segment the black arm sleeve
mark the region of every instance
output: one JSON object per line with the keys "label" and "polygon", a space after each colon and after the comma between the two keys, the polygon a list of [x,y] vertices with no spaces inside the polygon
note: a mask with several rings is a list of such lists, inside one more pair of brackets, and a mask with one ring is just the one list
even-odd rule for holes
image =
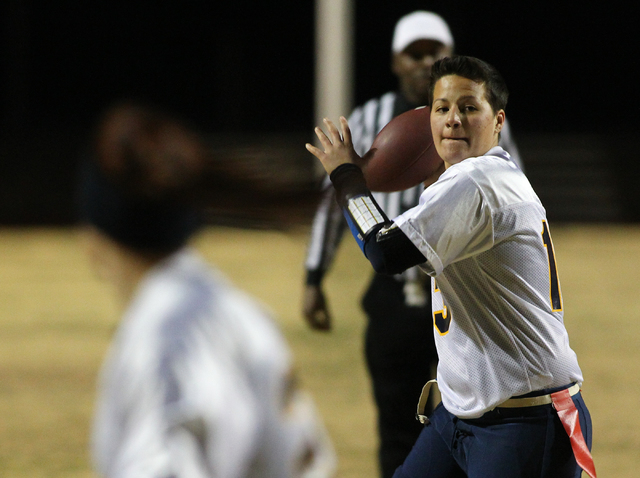
{"label": "black arm sleeve", "polygon": [[[351,229],[357,242],[362,243],[362,249],[365,255],[377,272],[387,274],[397,274],[411,267],[425,262],[426,258],[401,230],[392,223],[380,209],[379,211],[385,221],[377,225],[363,237],[358,237],[355,231]],[[371,196],[371,192],[367,188],[365,179],[360,168],[353,164],[343,164],[334,170],[330,177],[337,192],[336,199],[347,215],[349,199],[359,196]]]}
{"label": "black arm sleeve", "polygon": [[367,187],[365,179],[361,169],[357,165],[350,163],[346,163],[339,166],[330,174],[330,178],[336,190],[336,198],[339,205],[343,208],[347,207],[348,200],[353,197],[370,195],[370,191]]}
{"label": "black arm sleeve", "polygon": [[365,240],[364,249],[365,255],[372,265],[375,271],[384,274],[398,274],[413,266],[426,262],[426,258],[404,233],[399,228],[395,226],[386,231],[382,227],[376,233],[371,235]]}

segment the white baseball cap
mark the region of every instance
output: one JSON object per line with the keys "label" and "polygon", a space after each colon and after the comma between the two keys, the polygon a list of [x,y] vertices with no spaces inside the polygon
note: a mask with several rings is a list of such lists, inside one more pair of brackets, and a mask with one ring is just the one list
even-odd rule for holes
{"label": "white baseball cap", "polygon": [[449,27],[442,17],[434,13],[426,11],[416,11],[400,18],[397,23],[394,32],[392,44],[392,52],[397,53],[402,51],[409,45],[415,41],[425,39],[438,41],[449,47],[453,47],[454,42]]}

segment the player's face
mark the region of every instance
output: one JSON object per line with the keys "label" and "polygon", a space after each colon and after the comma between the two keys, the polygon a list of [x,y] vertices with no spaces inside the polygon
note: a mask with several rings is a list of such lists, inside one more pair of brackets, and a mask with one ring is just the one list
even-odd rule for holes
{"label": "player's face", "polygon": [[495,114],[485,96],[485,85],[456,75],[447,75],[438,80],[435,86],[430,119],[432,133],[437,152],[444,161],[447,168],[452,165],[470,157],[480,156],[498,144],[498,135],[504,123],[505,114],[502,109]]}
{"label": "player's face", "polygon": [[392,71],[398,77],[401,91],[410,102],[417,105],[423,105],[427,103],[429,87],[429,80],[432,67],[435,62],[440,59],[451,55],[452,49],[437,41],[431,40],[417,40],[405,48],[402,52],[394,54],[392,61]]}

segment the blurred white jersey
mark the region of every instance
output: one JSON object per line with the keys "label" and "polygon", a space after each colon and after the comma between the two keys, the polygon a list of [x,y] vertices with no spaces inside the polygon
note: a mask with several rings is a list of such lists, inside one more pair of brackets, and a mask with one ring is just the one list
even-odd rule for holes
{"label": "blurred white jersey", "polygon": [[453,414],[462,418],[476,418],[511,397],[538,390],[582,381],[582,374],[564,326],[560,286],[545,210],[526,177],[501,147],[495,147],[483,156],[467,159],[447,169],[437,182],[422,192],[419,205],[396,218],[395,222],[427,258],[423,268],[432,278],[432,299],[435,339],[440,360],[437,376],[444,406]]}
{"label": "blurred white jersey", "polygon": [[274,323],[255,301],[228,283],[193,251],[183,250],[171,256],[146,275],[122,320],[102,370],[100,393],[93,434],[93,451],[97,469],[102,476],[123,478],[286,477],[332,477],[335,467],[335,455],[309,397],[296,388],[292,377],[290,352]]}

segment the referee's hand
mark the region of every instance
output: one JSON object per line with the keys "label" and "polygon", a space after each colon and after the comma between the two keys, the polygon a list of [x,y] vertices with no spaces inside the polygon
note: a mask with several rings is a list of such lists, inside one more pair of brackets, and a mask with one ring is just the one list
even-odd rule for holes
{"label": "referee's hand", "polygon": [[331,317],[324,294],[320,286],[311,285],[307,285],[304,292],[303,303],[303,315],[309,326],[313,329],[323,331],[331,331]]}

